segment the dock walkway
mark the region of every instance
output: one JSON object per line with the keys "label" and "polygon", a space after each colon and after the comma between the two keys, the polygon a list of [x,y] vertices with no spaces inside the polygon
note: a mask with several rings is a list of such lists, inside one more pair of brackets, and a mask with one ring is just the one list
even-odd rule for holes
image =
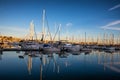
{"label": "dock walkway", "polygon": [[2,48],[4,49],[0,49],[0,51],[42,51],[42,49],[22,49],[18,48],[20,49],[16,48]]}

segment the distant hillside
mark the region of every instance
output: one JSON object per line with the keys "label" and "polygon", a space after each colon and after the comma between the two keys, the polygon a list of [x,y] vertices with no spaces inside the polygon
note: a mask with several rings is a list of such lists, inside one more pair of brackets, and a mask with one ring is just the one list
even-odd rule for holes
{"label": "distant hillside", "polygon": [[0,36],[0,42],[18,42],[22,39],[14,37],[10,36]]}

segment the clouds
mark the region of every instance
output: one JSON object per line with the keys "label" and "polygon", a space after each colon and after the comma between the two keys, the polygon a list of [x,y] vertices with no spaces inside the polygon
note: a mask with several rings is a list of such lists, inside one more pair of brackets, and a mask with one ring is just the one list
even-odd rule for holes
{"label": "clouds", "polygon": [[11,36],[12,34],[12,36],[21,37],[26,36],[24,35],[28,33],[28,29],[21,27],[23,28],[15,26],[14,27],[8,26],[0,26],[0,32],[5,35]]}
{"label": "clouds", "polygon": [[[118,30],[120,30],[120,20],[115,21],[111,22],[106,25],[101,27],[103,29]],[[107,10],[110,11],[120,8],[120,4],[116,5],[111,8]]]}
{"label": "clouds", "polygon": [[120,26],[120,20],[115,21],[111,22],[106,25],[101,27],[102,29],[106,29],[115,30],[120,30],[120,27],[117,27],[115,26],[118,25]]}
{"label": "clouds", "polygon": [[67,27],[69,27],[73,25],[73,24],[69,22],[69,23],[66,24]]}
{"label": "clouds", "polygon": [[116,5],[111,8],[107,10],[110,11],[111,11],[115,9],[120,8],[120,4]]}

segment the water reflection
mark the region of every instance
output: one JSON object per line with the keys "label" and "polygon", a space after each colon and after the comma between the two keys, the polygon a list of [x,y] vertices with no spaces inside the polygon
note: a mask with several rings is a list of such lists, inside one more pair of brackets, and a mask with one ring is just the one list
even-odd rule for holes
{"label": "water reflection", "polygon": [[[116,78],[116,76],[114,76],[114,74],[119,75],[120,73],[120,51],[115,51],[111,53],[110,52],[102,51],[83,52],[60,52],[45,52],[29,51],[25,51],[27,52],[23,52],[19,54],[18,53],[18,58],[20,58],[20,60],[25,60],[27,65],[28,74],[31,76],[34,76],[32,75],[39,77],[39,80],[67,80],[65,79],[73,80],[73,78],[77,77],[79,79],[84,79],[88,78],[84,76],[90,76],[91,74],[91,79],[92,79],[96,78],[94,76],[93,78],[94,74],[98,76],[99,74],[98,80],[100,76],[101,77],[104,77],[106,75],[106,79],[110,78],[112,78],[107,76],[113,76],[113,78]],[[39,68],[39,71],[35,72],[38,64]],[[2,61],[2,54],[0,54],[0,58]],[[65,76],[63,77],[61,79],[61,76]],[[35,60],[35,59],[37,59],[36,63]],[[36,75],[39,74],[39,76]],[[79,75],[80,73],[81,75],[81,76]],[[117,79],[119,78],[120,79],[118,76]],[[4,56],[4,51],[3,54]],[[30,79],[32,80],[31,77]],[[69,75],[69,79],[68,77]],[[112,74],[109,74],[110,73]],[[102,75],[99,75],[100,74]]]}
{"label": "water reflection", "polygon": [[[33,65],[32,60],[32,58],[37,57],[39,57],[40,61],[40,80],[42,80],[42,74],[44,70],[43,66],[44,68],[45,66],[50,64],[51,60],[53,63],[53,72],[55,72],[59,73],[59,65],[56,60],[55,58],[55,54],[57,53],[49,53],[48,55],[48,52],[45,52],[41,53],[43,52],[30,51],[26,51],[24,54],[17,56],[21,59],[25,59],[25,57],[28,57],[27,66],[29,75],[31,75],[32,71],[31,73],[32,69],[32,63]],[[62,52],[62,54],[63,54],[63,53]]]}
{"label": "water reflection", "polygon": [[28,69],[29,75],[31,75],[32,63],[32,57],[30,56],[28,56]]}
{"label": "water reflection", "polygon": [[0,50],[0,60],[2,60],[2,57],[3,51]]}
{"label": "water reflection", "polygon": [[[104,70],[106,70],[106,68],[108,68],[116,72],[119,72],[120,73],[120,68],[118,66],[120,66],[120,52],[118,51],[117,52],[114,51],[114,52],[108,52],[108,53],[106,53],[104,52],[104,55],[103,55],[99,51],[98,54],[99,55],[98,58],[99,60],[98,61],[98,63],[104,66]],[[102,56],[103,58],[101,59]],[[103,60],[102,60],[103,59]]]}

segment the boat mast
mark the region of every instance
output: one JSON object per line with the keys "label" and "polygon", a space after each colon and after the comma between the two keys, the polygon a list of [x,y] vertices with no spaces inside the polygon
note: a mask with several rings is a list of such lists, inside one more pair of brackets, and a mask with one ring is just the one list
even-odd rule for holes
{"label": "boat mast", "polygon": [[59,26],[59,42],[60,40],[60,35],[61,23]]}
{"label": "boat mast", "polygon": [[86,44],[86,31],[85,33],[85,46]]}
{"label": "boat mast", "polygon": [[37,40],[37,36],[35,31],[35,27],[33,21],[33,19],[30,24],[30,31],[29,36],[30,40]]}
{"label": "boat mast", "polygon": [[[60,32],[58,31],[60,31],[61,24],[59,25],[58,25],[57,29],[53,38],[53,43],[54,41],[56,36],[58,32],[59,32],[59,36],[60,36]],[[61,38],[59,38],[59,39],[60,39]]]}
{"label": "boat mast", "polygon": [[42,37],[41,41],[45,40],[44,39],[45,33],[45,29],[44,25],[45,23],[44,24],[45,20],[45,9],[43,9],[43,13],[42,24]]}
{"label": "boat mast", "polygon": [[[120,34],[118,34],[117,43],[119,47],[120,44]],[[115,44],[115,43],[114,42],[114,44]]]}

